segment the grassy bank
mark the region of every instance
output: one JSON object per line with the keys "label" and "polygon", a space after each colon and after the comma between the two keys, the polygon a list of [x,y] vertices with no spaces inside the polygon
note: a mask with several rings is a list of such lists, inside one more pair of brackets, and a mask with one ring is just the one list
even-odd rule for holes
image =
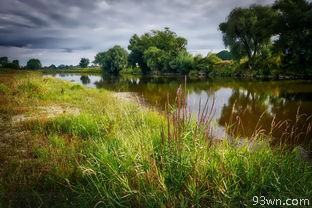
{"label": "grassy bank", "polygon": [[95,73],[95,74],[99,73],[103,73],[102,69],[100,67],[97,67],[93,68],[81,68],[65,69],[45,69],[39,70],[43,73]]}
{"label": "grassy bank", "polygon": [[[105,73],[100,67],[96,67],[94,68],[82,68],[64,69],[45,69],[39,70],[43,73],[84,73],[97,74],[101,74]],[[128,67],[120,71],[120,74],[141,74],[140,70],[138,68],[134,68]]]}
{"label": "grassy bank", "polygon": [[0,73],[0,163],[1,201],[3,207],[174,207],[240,207],[251,206],[253,196],[284,199],[291,198],[308,198],[312,204],[312,167],[297,157],[296,151],[282,146],[272,148],[266,143],[261,141],[261,136],[254,138],[253,145],[234,145],[227,142],[213,139],[207,134],[205,126],[192,120],[180,119],[180,115],[187,115],[178,108],[171,108],[167,116],[139,107],[136,103],[123,102],[108,91],[91,89],[53,78],[44,78],[40,73],[28,72],[13,72],[8,71]]}

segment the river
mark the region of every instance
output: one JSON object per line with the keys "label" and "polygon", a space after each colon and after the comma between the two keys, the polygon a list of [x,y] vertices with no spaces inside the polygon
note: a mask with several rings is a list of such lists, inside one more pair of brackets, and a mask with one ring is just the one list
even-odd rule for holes
{"label": "river", "polygon": [[[187,78],[186,88],[188,109],[196,116],[199,109],[199,102],[203,106],[207,99],[210,107],[214,101],[213,112],[213,122],[210,124],[214,127],[212,134],[216,137],[226,137],[234,134],[242,138],[249,137],[257,132],[261,132],[269,136],[271,140],[280,142],[280,137],[286,142],[300,144],[311,146],[312,136],[311,130],[312,120],[312,80],[280,80],[276,81],[272,80],[244,80],[229,78],[225,79]],[[128,92],[139,97],[144,103],[161,111],[165,109],[168,94],[172,104],[180,84],[184,91],[184,77],[180,76],[136,76],[132,75],[112,76],[85,74],[73,74],[57,73],[46,75],[81,84],[88,87],[101,88],[116,92]]]}

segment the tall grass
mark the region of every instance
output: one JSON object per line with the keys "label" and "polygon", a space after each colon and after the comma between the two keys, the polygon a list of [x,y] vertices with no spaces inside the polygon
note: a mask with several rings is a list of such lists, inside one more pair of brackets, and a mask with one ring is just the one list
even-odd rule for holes
{"label": "tall grass", "polygon": [[75,137],[81,137],[79,138],[89,139],[93,138],[93,139],[102,137],[104,135],[108,132],[108,125],[107,125],[105,117],[100,118],[96,119],[92,115],[88,114],[81,114],[83,115],[60,117],[55,119],[47,122],[45,125],[45,133],[47,134],[56,133],[62,135],[67,135]]}

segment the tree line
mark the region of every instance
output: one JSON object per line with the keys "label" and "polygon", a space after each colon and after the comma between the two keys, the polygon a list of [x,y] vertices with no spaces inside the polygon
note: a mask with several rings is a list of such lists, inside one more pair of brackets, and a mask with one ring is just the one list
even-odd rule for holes
{"label": "tree line", "polygon": [[[246,8],[236,8],[231,11],[226,20],[219,25],[219,30],[222,32],[224,44],[230,51],[225,50],[215,54],[210,53],[205,56],[199,55],[194,56],[187,51],[187,40],[183,37],[179,36],[168,28],[161,30],[153,30],[139,36],[135,33],[129,40],[128,50],[117,45],[105,51],[97,53],[92,63],[97,66],[100,66],[104,72],[117,74],[122,70],[127,70],[131,72],[139,72],[144,74],[173,73],[189,74],[190,73],[202,73],[208,75],[268,75],[289,74],[312,75],[311,63],[312,53],[312,4],[304,0],[276,0],[272,6],[252,5]],[[33,69],[42,67],[39,59],[32,59],[27,62],[26,68]],[[16,59],[10,64],[5,56],[1,58],[0,66],[5,67],[9,65],[17,67],[19,65]],[[83,68],[87,67],[90,63],[89,59],[85,58],[81,58],[79,67]],[[62,65],[58,67],[52,65],[46,68],[53,69],[69,69],[75,67]]]}
{"label": "tree line", "polygon": [[[91,61],[87,58],[81,58],[79,65],[73,66],[75,65],[67,65],[61,64],[57,66],[53,64],[52,64],[49,66],[43,66],[40,60],[35,58],[32,58],[28,60],[25,66],[21,67],[18,60],[13,60],[11,63],[8,58],[9,57],[3,56],[5,57],[0,57],[0,67],[2,68],[21,69],[29,69],[33,70],[38,69],[53,69],[51,70],[58,69],[62,69],[62,70],[66,69],[70,69],[85,68],[89,66],[90,62]],[[96,67],[96,65],[92,65],[89,67]]]}
{"label": "tree line", "polygon": [[17,60],[13,60],[11,63],[8,58],[9,57],[0,57],[0,67],[7,68],[18,69],[20,68],[19,61]]}
{"label": "tree line", "polygon": [[29,59],[26,65],[27,66],[21,67],[18,60],[13,60],[11,63],[8,58],[9,57],[3,56],[5,57],[0,57],[0,67],[3,68],[19,69],[23,68],[28,69],[41,69],[43,68],[40,60],[35,58]]}
{"label": "tree line", "polygon": [[105,72],[117,74],[122,70],[126,68],[130,69],[130,71],[140,72],[144,74],[151,74],[176,73],[187,74],[192,70],[208,72],[212,68],[213,64],[221,63],[224,60],[231,60],[232,56],[230,52],[226,51],[222,51],[217,54],[212,54],[210,53],[206,56],[198,55],[194,56],[186,50],[187,41],[184,37],[179,36],[168,28],[164,28],[163,30],[153,30],[140,36],[135,34],[129,39],[128,51],[117,45],[104,52],[97,53],[95,57],[94,63],[100,66],[103,70]]}
{"label": "tree line", "polygon": [[140,36],[135,34],[130,38],[128,48],[130,53],[118,46],[116,46],[106,52],[101,52],[96,55],[95,59],[95,63],[100,65],[104,70],[113,73],[117,73],[128,65],[133,69],[137,68],[143,73],[176,73],[187,74],[191,71],[196,72],[201,72],[206,74],[227,75],[272,75],[274,76],[282,74],[299,75],[312,75],[312,3],[305,0],[276,0],[271,7],[254,4],[246,8],[236,8],[231,11],[226,20],[219,25],[219,30],[222,32],[224,45],[231,51],[222,51],[217,54],[209,54],[204,57],[200,55],[193,56],[186,50],[187,40],[179,36],[168,28],[161,30],[153,30]]}

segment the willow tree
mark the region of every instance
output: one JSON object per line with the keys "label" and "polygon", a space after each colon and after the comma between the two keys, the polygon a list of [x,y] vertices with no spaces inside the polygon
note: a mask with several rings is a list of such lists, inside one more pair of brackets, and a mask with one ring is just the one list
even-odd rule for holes
{"label": "willow tree", "polygon": [[263,51],[271,44],[272,30],[274,23],[276,15],[275,11],[267,6],[253,5],[248,8],[237,8],[233,9],[227,18],[227,21],[220,24],[219,27],[223,35],[223,39],[225,46],[229,48],[235,59],[239,59],[245,56],[249,57],[248,58],[248,65],[249,69],[253,68],[256,57],[262,54]]}

